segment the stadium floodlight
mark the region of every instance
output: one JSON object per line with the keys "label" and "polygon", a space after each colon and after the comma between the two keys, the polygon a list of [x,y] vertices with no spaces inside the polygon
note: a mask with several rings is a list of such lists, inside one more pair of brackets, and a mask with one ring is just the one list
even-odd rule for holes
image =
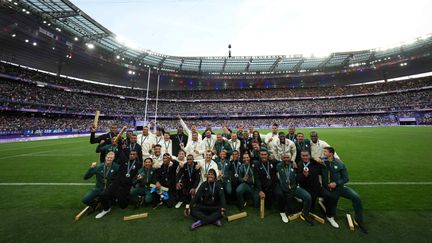
{"label": "stadium floodlight", "polygon": [[88,49],[94,49],[95,45],[94,47],[94,44],[90,43],[87,43],[86,45]]}
{"label": "stadium floodlight", "polygon": [[37,46],[37,43],[35,42],[33,42],[33,46]]}

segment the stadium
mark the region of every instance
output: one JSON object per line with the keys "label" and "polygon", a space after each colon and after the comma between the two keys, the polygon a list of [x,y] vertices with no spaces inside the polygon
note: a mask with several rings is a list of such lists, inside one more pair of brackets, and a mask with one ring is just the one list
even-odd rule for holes
{"label": "stadium", "polygon": [[[196,54],[194,49],[186,49],[183,54],[137,48],[121,38],[107,25],[94,19],[100,5],[90,11],[91,1],[48,0],[0,0],[0,165],[0,242],[120,242],[143,241],[212,242],[241,241],[286,242],[290,241],[323,242],[431,242],[432,194],[430,138],[432,134],[432,32],[396,41],[386,46],[347,50],[336,49],[327,54],[254,55],[255,51],[245,48],[250,55],[236,55],[237,47],[228,40],[219,55]],[[106,1],[106,6],[131,9],[142,5],[166,8],[204,4],[193,1],[169,1],[158,6],[152,1],[120,1]],[[169,16],[173,8],[163,16],[169,26],[178,27],[175,18]],[[248,28],[233,24],[238,32]],[[255,5],[254,1],[241,1],[246,5]],[[210,1],[212,6],[225,4]],[[428,2],[423,11],[431,10]]]}

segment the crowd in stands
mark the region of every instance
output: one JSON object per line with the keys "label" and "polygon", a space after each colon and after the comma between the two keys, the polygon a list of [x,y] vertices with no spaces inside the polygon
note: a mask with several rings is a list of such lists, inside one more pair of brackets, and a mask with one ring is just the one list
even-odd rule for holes
{"label": "crowd in stands", "polygon": [[[14,115],[9,115],[5,116],[0,116],[0,132],[9,131],[36,130],[47,130],[45,129],[61,130],[70,129],[88,132],[91,124],[93,123],[93,118],[79,117],[68,117],[46,116],[36,116]],[[117,124],[120,126],[131,126],[131,124],[124,122],[120,120],[99,120],[99,131],[105,131],[113,124]]]}
{"label": "crowd in stands", "polygon": [[[215,90],[181,91],[163,91],[159,92],[159,99],[189,99],[193,100],[198,99],[213,99],[250,98],[254,98],[258,99],[273,98],[304,97],[335,96],[358,94],[377,93],[375,92],[402,90],[428,86],[432,86],[432,77],[427,78],[363,85],[351,86],[324,87],[315,88],[298,88],[258,89],[230,90]],[[97,84],[70,79],[42,73],[8,64],[0,63],[0,73],[2,73],[17,77],[68,87],[75,90],[82,90],[127,96],[138,97],[145,97],[146,91],[141,89],[121,88]],[[149,96],[154,98],[156,95],[154,91],[151,91]]]}
{"label": "crowd in stands", "polygon": [[[432,107],[432,89],[399,93],[348,98],[330,99],[315,99],[279,101],[229,102],[162,102],[158,102],[158,110],[160,115],[191,114],[242,114],[249,115],[257,113],[268,114],[278,114],[282,113],[293,114],[315,114],[325,112],[357,112],[380,111],[391,111],[407,109],[420,109]],[[113,115],[123,114],[136,116],[144,113],[145,101],[104,96],[71,92],[43,87],[21,82],[2,79],[0,83],[0,91],[2,106],[11,109],[42,109],[48,111],[71,112],[84,112],[92,113],[96,110],[101,110],[103,113]],[[148,111],[152,114],[155,110],[155,101],[149,101]]]}
{"label": "crowd in stands", "polygon": [[[186,100],[230,98],[234,100],[226,102],[210,101],[192,102],[159,100],[157,110],[161,125],[172,128],[177,127],[176,115],[181,114],[186,120],[188,116],[212,116],[212,126],[228,125],[234,129],[238,123],[250,123],[243,120],[234,120],[228,118],[249,118],[259,114],[268,116],[253,120],[254,126],[266,126],[274,122],[281,124],[292,124],[299,127],[391,125],[397,123],[397,119],[385,115],[369,114],[376,111],[387,114],[400,112],[415,113],[421,109],[432,109],[432,103],[432,84],[432,78],[420,79],[356,86],[312,88],[248,90],[200,91],[161,91],[159,95],[160,99],[182,99]],[[4,111],[35,112],[50,114],[68,114],[75,117],[65,118],[46,117],[34,116],[2,115],[0,129],[14,131],[25,129],[66,129],[71,128],[86,131],[91,123],[91,116],[76,117],[76,115],[94,114],[95,110],[100,110],[103,114],[113,117],[134,117],[137,121],[144,113],[145,103],[142,99],[146,93],[142,90],[136,90],[106,86],[58,77],[2,63],[0,63],[0,73],[24,79],[43,82],[68,87],[69,90],[62,89],[20,80],[15,80],[4,77],[0,78],[0,109]],[[319,96],[342,96],[352,94],[370,94],[365,96],[315,99]],[[142,100],[122,98],[92,93],[101,92],[111,95],[119,95],[140,97]],[[315,97],[303,99],[272,101],[265,98],[282,98],[286,97]],[[156,108],[154,99],[148,102],[148,111],[150,115],[154,115]],[[432,124],[432,116],[420,116],[420,124]],[[195,119],[197,126],[206,127],[206,122],[201,119]],[[293,118],[279,119],[271,116],[280,116],[285,114],[294,115]],[[383,91],[397,91],[401,91],[388,94],[372,94]],[[108,127],[111,121],[103,121],[101,127]],[[329,113],[337,113],[342,115],[329,117]],[[238,99],[255,99],[257,101],[242,101]],[[423,88],[420,90],[406,90],[406,89]],[[295,115],[307,115],[309,117],[299,117]],[[365,115],[352,115],[357,112]],[[92,92],[82,92],[84,90]]]}

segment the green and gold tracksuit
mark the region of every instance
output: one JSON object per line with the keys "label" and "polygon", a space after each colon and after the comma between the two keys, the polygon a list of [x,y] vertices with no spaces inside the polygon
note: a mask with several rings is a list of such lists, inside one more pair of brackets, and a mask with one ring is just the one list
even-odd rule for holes
{"label": "green and gold tracksuit", "polygon": [[140,196],[144,197],[144,202],[147,203],[151,203],[153,199],[153,196],[151,192],[150,184],[155,183],[155,177],[156,169],[151,167],[147,169],[143,167],[138,170],[138,172],[137,176],[139,175],[143,176],[141,180],[137,180],[136,177],[133,181],[133,185],[134,185],[130,190],[130,197],[131,201],[134,205],[138,203],[138,196]]}
{"label": "green and gold tracksuit", "polygon": [[[349,181],[348,173],[345,164],[340,160],[335,158],[331,161],[325,158],[324,161],[325,167],[323,167],[322,172],[322,183],[324,188],[329,191],[332,197],[332,201],[329,206],[330,212],[328,212],[328,217],[334,217],[336,213],[337,203],[339,198],[342,197],[346,198],[352,201],[352,203],[355,213],[355,220],[363,223],[363,216],[362,203],[359,195],[352,189],[344,185]],[[327,186],[332,182],[336,182],[336,188],[332,189]]]}
{"label": "green and gold tracksuit", "polygon": [[296,180],[297,169],[294,169],[292,162],[286,163],[282,161],[277,166],[277,177],[278,177],[282,192],[282,201],[286,207],[283,207],[284,211],[288,210],[289,213],[293,213],[292,210],[292,202],[295,197],[302,199],[303,203],[303,207],[302,212],[304,215],[308,215],[310,208],[312,199],[310,194],[299,186]]}
{"label": "green and gold tracksuit", "polygon": [[241,182],[239,186],[238,186],[236,190],[237,198],[241,206],[242,205],[243,205],[245,200],[244,198],[246,194],[250,194],[252,198],[254,207],[257,208],[259,207],[259,194],[258,196],[259,191],[255,185],[255,179],[257,176],[255,173],[254,164],[250,164],[248,165],[242,164],[239,169],[239,177]]}
{"label": "green and gold tracksuit", "polygon": [[223,186],[224,190],[227,195],[231,195],[232,191],[232,188],[230,176],[230,164],[228,159],[226,159],[223,161],[219,158],[217,158],[216,161],[218,168],[221,172],[223,176],[221,179],[221,182]]}
{"label": "green and gold tracksuit", "polygon": [[[119,162],[119,150],[118,146],[115,146],[111,144],[99,144],[96,149],[96,153],[101,153],[100,157],[101,159],[100,163],[103,163],[105,158],[106,154],[108,154],[108,152],[114,152],[115,154],[115,158],[113,162],[115,162],[117,165]],[[103,161],[102,159],[103,157]]]}
{"label": "green and gold tracksuit", "polygon": [[82,200],[83,203],[90,206],[95,206],[95,199],[111,184],[112,180],[117,174],[119,168],[119,164],[113,163],[108,166],[104,163],[100,163],[95,167],[89,169],[84,176],[84,179],[87,180],[91,178],[92,176],[96,175],[96,183],[95,187],[84,196]]}
{"label": "green and gold tracksuit", "polygon": [[231,158],[230,157],[232,154],[233,150],[231,146],[228,142],[225,141],[219,142],[216,141],[214,145],[214,151],[215,149],[217,158],[222,150],[226,150],[227,152],[227,158]]}
{"label": "green and gold tracksuit", "polygon": [[222,133],[221,136],[229,140],[230,138],[231,140],[231,133]]}

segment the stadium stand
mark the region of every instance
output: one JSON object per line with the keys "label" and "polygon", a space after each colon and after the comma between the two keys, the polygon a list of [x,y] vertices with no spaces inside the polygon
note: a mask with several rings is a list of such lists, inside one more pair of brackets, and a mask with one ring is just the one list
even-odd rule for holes
{"label": "stadium stand", "polygon": [[[227,125],[233,128],[239,123],[250,124],[249,118],[259,116],[253,122],[255,126],[268,126],[273,120],[283,125],[294,125],[300,127],[359,126],[392,125],[398,124],[398,117],[417,117],[417,124],[431,124],[432,98],[432,78],[407,80],[384,83],[351,86],[284,89],[203,91],[163,91],[159,92],[158,109],[159,125],[171,128],[177,127],[176,116],[179,114],[205,128],[206,120],[217,126]],[[63,78],[3,63],[0,67],[1,74],[0,85],[2,119],[1,134],[6,135],[21,133],[30,134],[29,130],[49,130],[66,133],[71,132],[86,132],[96,109],[101,111],[105,120],[100,129],[104,129],[114,122],[126,124],[133,128],[136,121],[142,120],[145,105],[144,90],[114,87]],[[155,115],[155,93],[151,91],[149,105],[149,118],[153,119]]]}

